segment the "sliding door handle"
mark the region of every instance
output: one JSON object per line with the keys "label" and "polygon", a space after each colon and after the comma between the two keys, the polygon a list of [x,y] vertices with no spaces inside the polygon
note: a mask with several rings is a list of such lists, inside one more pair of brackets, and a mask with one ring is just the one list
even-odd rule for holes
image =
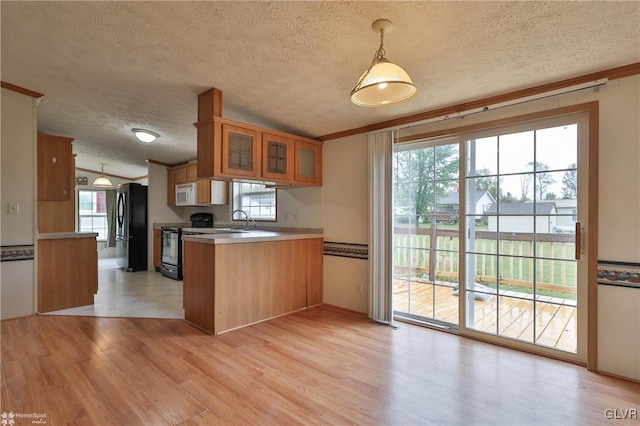
{"label": "sliding door handle", "polygon": [[576,261],[581,259],[581,254],[584,253],[583,244],[583,229],[580,222],[576,222],[575,225],[575,257]]}

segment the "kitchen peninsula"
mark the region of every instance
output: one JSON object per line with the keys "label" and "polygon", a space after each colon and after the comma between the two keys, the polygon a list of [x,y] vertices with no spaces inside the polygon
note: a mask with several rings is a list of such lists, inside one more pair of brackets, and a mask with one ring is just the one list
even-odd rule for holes
{"label": "kitchen peninsula", "polygon": [[321,232],[311,231],[290,232],[235,229],[200,235],[184,236],[184,299],[185,319],[200,328],[212,334],[217,334],[287,314],[322,303],[323,251],[323,236]]}
{"label": "kitchen peninsula", "polygon": [[94,304],[94,296],[98,290],[97,242],[96,241],[97,233],[89,232],[59,232],[38,234],[38,312],[42,313],[76,307]]}

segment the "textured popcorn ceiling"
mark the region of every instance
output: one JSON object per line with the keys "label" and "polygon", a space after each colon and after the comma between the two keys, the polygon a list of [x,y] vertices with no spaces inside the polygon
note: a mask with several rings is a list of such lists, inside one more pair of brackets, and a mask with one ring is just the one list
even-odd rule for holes
{"label": "textured popcorn ceiling", "polygon": [[[4,2],[0,3],[1,25],[1,80],[46,94],[38,109],[39,131],[73,137],[78,167],[99,170],[99,163],[105,163],[105,172],[132,177],[146,175],[146,158],[172,163],[196,158],[197,94],[213,86],[222,90],[226,117],[314,137],[500,93],[555,81],[640,61],[640,2],[197,2]],[[378,18],[390,18],[396,26],[385,38],[387,57],[407,70],[418,88],[418,96],[402,104],[378,109],[366,109],[352,105],[348,96],[357,79],[370,63],[380,38],[369,27]],[[145,146],[134,139],[130,128],[144,127],[162,135],[155,143]]]}

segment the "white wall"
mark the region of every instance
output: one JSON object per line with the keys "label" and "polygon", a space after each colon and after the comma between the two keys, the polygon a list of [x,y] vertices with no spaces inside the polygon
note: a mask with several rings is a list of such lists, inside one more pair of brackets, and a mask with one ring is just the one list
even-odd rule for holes
{"label": "white wall", "polygon": [[[598,100],[600,104],[599,134],[598,231],[598,258],[602,260],[640,262],[640,119],[640,75],[611,81],[599,91],[588,90],[465,117],[464,120],[450,120],[430,125],[429,130],[444,129]],[[367,243],[367,207],[367,158],[366,135],[358,135],[337,140],[325,142],[323,150],[324,181],[322,203],[322,217],[326,240]],[[599,304],[598,327],[600,338],[598,356],[598,368],[603,371],[640,380],[640,305],[640,290],[615,291],[605,286],[599,286]],[[355,281],[366,280],[366,268],[356,259],[334,260],[325,255],[325,302],[357,311],[366,311],[366,295],[354,295]],[[624,336],[614,330],[625,330]],[[415,132],[425,131],[424,126]]]}
{"label": "white wall", "polygon": [[[36,211],[35,206],[36,177],[35,170],[36,122],[36,108],[35,99],[6,89],[1,89],[1,137],[0,142],[1,172],[0,217],[1,227],[0,242],[2,246],[26,244],[30,245],[35,244],[34,237]],[[34,314],[35,276],[35,264],[33,260],[1,262],[0,280],[1,318],[6,319]],[[19,203],[19,214],[9,214],[8,205],[10,203]]]}
{"label": "white wall", "polygon": [[[325,241],[362,244],[368,244],[368,155],[367,136],[363,134],[323,143],[322,225],[324,229]],[[324,256],[324,276],[323,299],[325,303],[360,312],[366,313],[368,308],[368,264],[366,260],[331,256]],[[363,293],[357,292],[362,283]]]}
{"label": "white wall", "polygon": [[[600,117],[598,239],[598,258],[602,260],[622,261],[640,263],[640,75],[610,83],[599,95],[600,103]],[[600,285],[598,305],[598,368],[603,371],[640,380],[640,289],[618,288]]]}

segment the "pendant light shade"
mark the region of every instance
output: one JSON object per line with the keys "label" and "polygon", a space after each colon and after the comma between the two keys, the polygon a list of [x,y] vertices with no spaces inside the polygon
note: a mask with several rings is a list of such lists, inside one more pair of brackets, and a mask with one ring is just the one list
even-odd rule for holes
{"label": "pendant light shade", "polygon": [[111,181],[104,175],[104,164],[101,164],[101,169],[102,175],[94,180],[92,183],[93,186],[106,187],[113,187],[113,185]]}
{"label": "pendant light shade", "polygon": [[407,72],[399,66],[390,62],[385,58],[384,43],[384,36],[385,32],[389,32],[393,26],[392,22],[383,18],[374,22],[372,25],[373,30],[380,33],[381,40],[380,46],[375,55],[371,65],[362,75],[351,93],[351,101],[357,105],[367,107],[374,107],[390,105],[404,101],[411,98],[417,93],[417,89]]}

